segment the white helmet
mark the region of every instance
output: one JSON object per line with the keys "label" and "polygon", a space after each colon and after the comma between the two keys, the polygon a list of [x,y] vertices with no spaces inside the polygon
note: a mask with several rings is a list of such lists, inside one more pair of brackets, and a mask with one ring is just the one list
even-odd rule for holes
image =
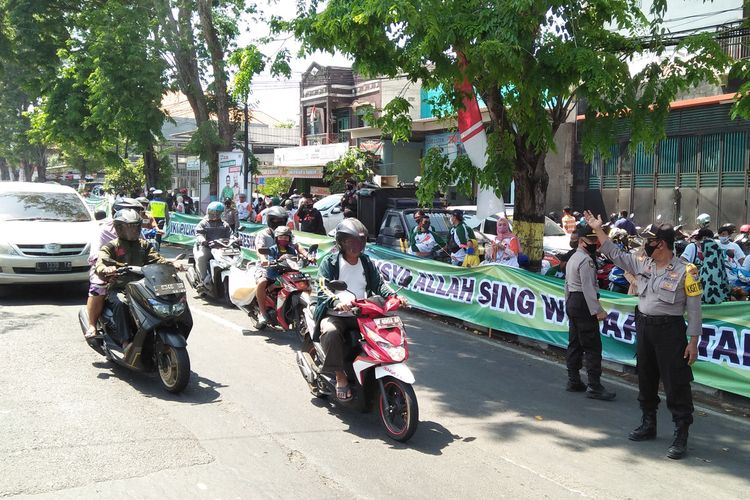
{"label": "white helmet", "polygon": [[709,214],[703,213],[699,215],[698,215],[696,219],[696,223],[698,224],[699,228],[707,227],[711,222],[711,218]]}
{"label": "white helmet", "polygon": [[140,215],[134,209],[121,209],[115,215],[113,221],[114,228],[118,238],[119,239],[127,241],[136,241],[140,238],[142,221]]}

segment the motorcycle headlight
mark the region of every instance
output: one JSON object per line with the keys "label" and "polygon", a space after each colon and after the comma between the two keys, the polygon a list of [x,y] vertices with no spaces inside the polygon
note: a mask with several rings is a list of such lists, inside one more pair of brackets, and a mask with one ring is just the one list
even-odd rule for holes
{"label": "motorcycle headlight", "polygon": [[393,361],[399,362],[404,360],[406,353],[403,344],[399,346],[395,346],[374,332],[367,330],[367,333],[370,339],[379,347],[386,352]]}
{"label": "motorcycle headlight", "polygon": [[163,316],[169,316],[172,311],[172,305],[164,303],[152,298],[151,297],[148,301],[152,308],[158,315]]}
{"label": "motorcycle headlight", "polygon": [[174,316],[178,316],[182,315],[185,311],[187,307],[187,303],[185,302],[180,302],[172,305],[172,313]]}

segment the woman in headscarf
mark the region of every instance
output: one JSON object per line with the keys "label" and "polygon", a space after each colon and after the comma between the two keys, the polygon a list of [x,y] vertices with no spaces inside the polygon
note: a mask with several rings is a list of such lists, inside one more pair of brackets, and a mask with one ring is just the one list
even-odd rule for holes
{"label": "woman in headscarf", "polygon": [[501,217],[497,222],[496,229],[496,236],[489,247],[486,256],[486,263],[495,263],[515,267],[519,267],[518,257],[521,252],[519,240],[511,230],[510,226],[510,222],[506,217]]}

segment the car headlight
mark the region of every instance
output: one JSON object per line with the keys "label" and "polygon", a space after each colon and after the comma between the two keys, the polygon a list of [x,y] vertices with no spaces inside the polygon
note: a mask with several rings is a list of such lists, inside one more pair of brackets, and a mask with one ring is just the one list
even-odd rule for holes
{"label": "car headlight", "polygon": [[1,241],[0,242],[0,255],[18,255],[18,252],[8,243]]}

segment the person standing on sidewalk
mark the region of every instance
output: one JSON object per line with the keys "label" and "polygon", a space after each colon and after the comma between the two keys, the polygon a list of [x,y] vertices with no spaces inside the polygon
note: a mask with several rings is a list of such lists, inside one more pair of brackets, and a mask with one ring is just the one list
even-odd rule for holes
{"label": "person standing on sidewalk", "polygon": [[[697,345],[702,329],[701,298],[702,292],[697,270],[694,265],[686,263],[673,254],[675,231],[671,224],[649,225],[641,235],[646,238],[645,254],[637,257],[622,251],[610,240],[602,229],[601,217],[595,218],[588,210],[585,214],[586,221],[594,230],[602,243],[600,251],[618,266],[637,277],[639,301],[636,311],[636,344],[640,407],[642,411],[642,424],[630,433],[629,439],[636,441],[655,439],[657,428],[656,412],[660,399],[658,395],[659,380],[663,382],[668,407],[672,414],[675,426],[674,439],[666,454],[670,459],[681,459],[687,453],[688,427],[692,424],[694,410],[690,383],[693,379],[691,367],[697,357]],[[687,312],[687,326],[684,316]]]}
{"label": "person standing on sidewalk", "polygon": [[[594,258],[597,247],[597,234],[586,224],[577,226],[578,247],[567,263],[565,279],[566,312],[569,320],[569,341],[566,358],[568,373],[567,392],[585,392],[588,398],[610,401],[616,397],[616,393],[607,391],[601,383],[600,379],[602,371],[602,345],[599,324],[607,315],[599,301],[595,262]],[[583,365],[587,369],[588,386],[581,381],[580,371]]]}

